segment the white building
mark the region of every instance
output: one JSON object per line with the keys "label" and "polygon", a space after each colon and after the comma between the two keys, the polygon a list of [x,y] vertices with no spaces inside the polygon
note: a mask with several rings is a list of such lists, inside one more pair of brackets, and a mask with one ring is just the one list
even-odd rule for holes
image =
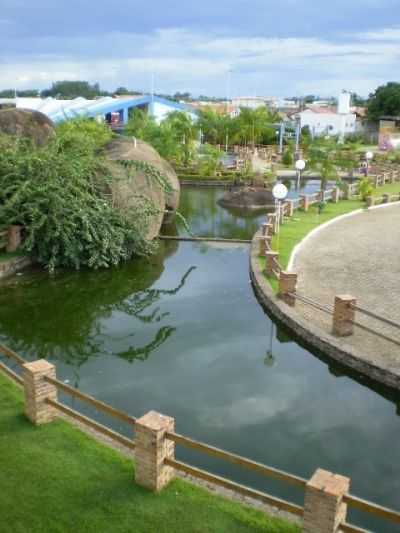
{"label": "white building", "polygon": [[308,127],[313,136],[319,136],[324,135],[345,137],[343,136],[351,135],[356,133],[356,122],[357,118],[355,113],[351,113],[350,108],[350,93],[342,93],[339,98],[337,109],[328,107],[307,106],[303,111],[298,113],[297,116],[300,121],[301,128]]}
{"label": "white building", "polygon": [[266,106],[266,98],[262,97],[257,97],[239,96],[241,97],[236,97],[232,98],[232,105],[237,108],[244,107],[244,108],[257,109],[255,108]]}

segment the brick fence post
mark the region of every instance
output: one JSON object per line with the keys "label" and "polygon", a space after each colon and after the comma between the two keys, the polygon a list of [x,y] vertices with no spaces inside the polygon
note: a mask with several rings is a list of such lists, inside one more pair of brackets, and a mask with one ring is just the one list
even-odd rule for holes
{"label": "brick fence post", "polygon": [[338,203],[340,198],[340,191],[339,187],[334,187],[332,190],[332,202],[334,203]]}
{"label": "brick fence post", "polygon": [[260,237],[259,240],[259,256],[261,257],[265,257],[265,254],[269,249],[271,241],[271,237],[269,236],[265,237]]}
{"label": "brick fence post", "polygon": [[22,226],[16,225],[11,225],[8,229],[8,240],[6,250],[8,252],[15,252],[19,247],[21,243],[21,234]]}
{"label": "brick fence post", "polygon": [[28,419],[36,425],[48,423],[52,421],[58,416],[52,407],[46,403],[46,397],[57,401],[57,391],[56,387],[45,380],[45,376],[56,378],[56,371],[54,365],[43,359],[24,364],[23,367],[24,392],[25,396],[25,413]]}
{"label": "brick fence post", "polygon": [[174,432],[175,422],[174,418],[162,415],[154,411],[150,411],[135,422],[135,480],[137,484],[157,492],[167,485],[175,477],[175,472],[173,468],[164,464],[164,458],[174,459],[175,449],[175,445],[173,441],[169,440],[165,437],[165,432]]}
{"label": "brick fence post", "polygon": [[336,295],[334,303],[333,326],[333,333],[338,336],[348,336],[353,334],[354,328],[353,322],[355,317],[355,310],[353,306],[356,304],[356,300],[353,296],[349,295]]}
{"label": "brick fence post", "polygon": [[266,222],[264,222],[261,227],[262,235],[263,236],[269,235],[268,234],[268,228],[269,224]]}
{"label": "brick fence post", "polygon": [[296,298],[291,294],[296,293],[297,279],[297,274],[285,271],[281,271],[279,281],[279,288],[278,297],[290,306],[295,306]]}
{"label": "brick fence post", "polygon": [[370,195],[366,197],[366,204],[367,208],[372,207],[374,204],[374,197]]}
{"label": "brick fence post", "polygon": [[345,521],[347,512],[347,506],[343,501],[343,496],[349,491],[350,483],[350,479],[318,468],[306,485],[303,521],[303,533],[337,533],[340,529],[340,524]]}
{"label": "brick fence post", "polygon": [[274,267],[276,270],[276,266],[274,260],[274,259],[278,259],[279,255],[279,253],[274,251],[267,251],[265,254],[266,262],[266,266],[265,273],[269,276],[273,276],[274,274]]}
{"label": "brick fence post", "polygon": [[270,213],[267,218],[268,222],[268,223],[272,225],[272,233],[275,234],[277,230],[277,217],[276,213]]}
{"label": "brick fence post", "polygon": [[266,225],[266,236],[271,236],[273,235],[273,231],[274,227],[272,223],[267,222]]}
{"label": "brick fence post", "polygon": [[309,199],[308,195],[302,195],[304,194],[300,195],[299,196],[299,197],[301,201],[302,208],[303,208],[305,212],[307,212],[309,208]]}

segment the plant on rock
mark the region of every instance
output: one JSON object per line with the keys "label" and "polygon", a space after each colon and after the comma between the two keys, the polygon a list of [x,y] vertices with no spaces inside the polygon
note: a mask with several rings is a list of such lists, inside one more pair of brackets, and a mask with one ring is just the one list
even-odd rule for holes
{"label": "plant on rock", "polygon": [[45,147],[36,147],[29,140],[7,137],[0,137],[0,225],[19,224],[25,227],[24,251],[33,255],[52,272],[57,267],[72,267],[78,269],[84,266],[92,268],[109,267],[135,255],[147,255],[155,246],[146,239],[147,229],[151,218],[157,209],[146,197],[140,197],[134,208],[121,210],[113,208],[108,192],[108,185],[113,179],[105,164],[101,147],[107,142],[109,135],[104,126],[80,122],[62,126],[55,137]]}

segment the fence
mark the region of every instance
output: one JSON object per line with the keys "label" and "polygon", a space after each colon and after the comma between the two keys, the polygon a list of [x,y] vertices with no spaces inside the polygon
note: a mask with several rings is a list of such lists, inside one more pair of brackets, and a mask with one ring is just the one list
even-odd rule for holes
{"label": "fence", "polygon": [[[400,330],[400,325],[389,318],[371,312],[356,305],[356,299],[352,296],[336,296],[333,306],[314,301],[305,295],[298,294],[296,290],[297,284],[297,273],[287,272],[279,262],[279,253],[271,249],[272,236],[279,230],[279,225],[283,223],[284,217],[292,217],[295,209],[307,211],[311,205],[326,201],[338,202],[341,197],[351,198],[358,194],[359,183],[345,184],[344,192],[337,187],[308,195],[304,194],[295,199],[286,200],[275,213],[267,214],[267,221],[262,225],[259,243],[259,256],[266,259],[265,274],[270,277],[274,278],[279,281],[278,297],[285,301],[289,306],[295,306],[296,300],[333,316],[332,331],[337,336],[347,336],[353,334],[355,326],[374,334],[391,342],[400,345],[400,341],[386,335],[355,320],[354,312],[357,311]],[[392,169],[374,177],[374,181],[377,186],[383,185],[388,182],[394,183],[400,180],[400,171]],[[386,193],[380,197],[366,197],[366,207],[400,200],[400,192],[392,195]]]}
{"label": "fence", "polygon": [[[333,533],[339,531],[354,533],[367,531],[346,522],[347,506],[349,506],[400,525],[400,513],[396,511],[357,497],[349,493],[350,479],[318,468],[309,480],[192,439],[175,432],[175,420],[171,417],[152,411],[138,419],[96,399],[56,379],[55,367],[44,359],[28,363],[20,356],[8,348],[0,345],[0,352],[14,361],[22,371],[22,377],[0,361],[0,369],[24,388],[25,398],[25,414],[36,425],[52,422],[60,412],[86,425],[135,452],[135,482],[153,491],[160,491],[173,479],[176,471],[186,473],[193,477],[228,489],[234,493],[246,496],[302,518],[302,530],[306,533],[318,532]],[[175,445],[182,446],[234,464],[267,477],[292,485],[304,490],[304,506],[298,505],[216,475],[175,459]],[[92,406],[98,410],[127,424],[135,431],[135,439],[130,439],[60,403],[57,396],[59,390]]]}

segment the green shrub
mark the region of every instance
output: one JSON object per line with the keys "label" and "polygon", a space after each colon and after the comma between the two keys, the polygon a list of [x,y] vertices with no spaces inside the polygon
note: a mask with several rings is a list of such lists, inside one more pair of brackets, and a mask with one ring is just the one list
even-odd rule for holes
{"label": "green shrub", "polygon": [[101,147],[109,140],[111,134],[105,127],[94,122],[81,120],[64,124],[59,128],[56,136],[45,146],[36,148],[30,140],[7,137],[0,137],[0,225],[21,224],[26,229],[23,251],[34,256],[52,272],[58,266],[78,268],[85,266],[92,268],[109,267],[135,255],[143,255],[151,252],[154,246],[146,240],[147,228],[157,208],[143,197],[139,207],[122,211],[115,209],[109,200],[108,185],[113,179],[108,172]]}
{"label": "green shrub", "polygon": [[282,163],[287,166],[289,166],[293,165],[293,156],[290,150],[286,150],[283,155],[282,159]]}

